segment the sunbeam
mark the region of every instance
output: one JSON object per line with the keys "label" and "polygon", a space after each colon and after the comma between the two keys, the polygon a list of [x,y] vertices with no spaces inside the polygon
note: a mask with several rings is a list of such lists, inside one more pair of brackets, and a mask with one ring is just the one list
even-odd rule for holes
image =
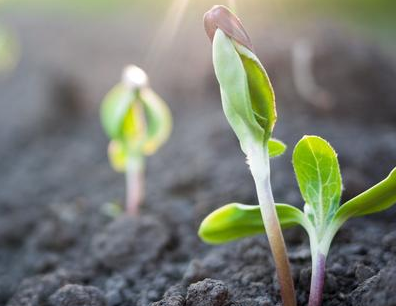
{"label": "sunbeam", "polygon": [[236,0],[228,0],[228,6],[231,10],[232,11],[235,13],[237,12],[237,7]]}
{"label": "sunbeam", "polygon": [[190,0],[174,0],[170,6],[167,12],[164,20],[156,34],[153,40],[146,57],[145,61],[146,65],[145,66],[149,69],[157,66],[161,60],[162,55],[168,51],[174,40],[174,39]]}

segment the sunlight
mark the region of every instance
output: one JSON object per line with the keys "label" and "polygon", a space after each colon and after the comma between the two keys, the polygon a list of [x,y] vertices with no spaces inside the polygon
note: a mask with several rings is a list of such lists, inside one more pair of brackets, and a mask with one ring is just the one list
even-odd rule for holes
{"label": "sunlight", "polygon": [[233,11],[235,14],[237,10],[237,7],[236,0],[228,0],[228,6],[232,12]]}
{"label": "sunlight", "polygon": [[161,59],[161,55],[166,53],[172,45],[174,39],[190,0],[173,0],[173,3],[169,7],[164,20],[156,34],[151,45],[147,54],[145,62],[148,69],[155,67],[159,63]]}

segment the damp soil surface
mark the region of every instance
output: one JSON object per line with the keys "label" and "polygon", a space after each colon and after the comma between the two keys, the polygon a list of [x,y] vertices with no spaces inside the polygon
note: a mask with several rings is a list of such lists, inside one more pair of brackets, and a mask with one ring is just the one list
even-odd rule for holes
{"label": "damp soil surface", "polygon": [[[0,113],[0,128],[8,133],[1,133],[0,173],[0,305],[15,306],[161,306],[265,306],[280,305],[279,290],[267,241],[264,235],[216,247],[204,245],[195,234],[202,218],[214,209],[228,202],[257,203],[253,183],[238,144],[224,118],[210,62],[192,62],[192,70],[200,71],[199,82],[191,84],[192,78],[180,78],[178,67],[169,78],[179,76],[179,85],[160,89],[174,112],[175,126],[172,138],[159,153],[148,160],[147,179],[147,196],[139,218],[117,215],[109,202],[122,203],[123,178],[112,171],[106,159],[106,140],[101,130],[95,109],[87,111],[85,97],[72,79],[40,65],[41,76],[36,75],[37,68],[25,58],[12,80],[2,81],[2,110],[7,109],[11,96],[18,109]],[[331,99],[331,107],[324,108],[301,97],[293,84],[290,54],[294,41],[272,41],[272,47],[259,47],[278,95],[278,123],[274,134],[289,145],[288,153],[272,161],[272,183],[276,200],[301,207],[302,203],[292,171],[290,160],[293,146],[303,134],[318,134],[329,140],[338,152],[344,179],[344,201],[385,177],[396,164],[396,88],[394,84],[396,73],[394,61],[371,45],[332,30],[310,35],[314,48],[313,75]],[[350,221],[340,230],[328,257],[323,306],[396,306],[396,213],[394,209],[377,215]],[[311,272],[308,239],[300,229],[290,229],[285,232],[299,304],[306,305]],[[26,95],[18,95],[18,88],[24,88]],[[21,112],[29,99],[29,111]]]}

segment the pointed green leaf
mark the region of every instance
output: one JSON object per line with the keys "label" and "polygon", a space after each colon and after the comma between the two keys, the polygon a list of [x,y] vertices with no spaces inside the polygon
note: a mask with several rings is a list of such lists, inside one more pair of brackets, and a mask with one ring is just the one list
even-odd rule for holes
{"label": "pointed green leaf", "polygon": [[396,204],[396,169],[395,167],[386,178],[374,186],[359,195],[348,201],[339,208],[335,216],[334,221],[344,223],[348,218],[371,214],[385,210]]}
{"label": "pointed green leaf", "polygon": [[268,149],[270,158],[282,155],[285,151],[286,151],[287,147],[282,141],[272,138],[271,138],[268,143]]}
{"label": "pointed green leaf", "polygon": [[[264,234],[265,231],[259,206],[246,205],[237,203],[231,203],[216,210],[206,217],[201,224],[198,233],[201,239],[207,243],[214,244],[220,244],[259,234]],[[305,227],[308,221],[302,212],[298,209],[292,206],[285,204],[276,204],[276,208],[280,223],[282,228],[285,229],[299,224]]]}
{"label": "pointed green leaf", "polygon": [[262,141],[264,131],[260,125],[256,122],[251,103],[246,73],[242,61],[233,44],[230,38],[224,34],[224,32],[218,29],[215,34],[213,42],[213,62],[215,73],[219,83],[224,112],[229,123],[236,134],[241,144],[242,150],[246,153],[252,142]]}
{"label": "pointed green leaf", "polygon": [[143,152],[147,155],[151,155],[155,153],[159,147],[163,145],[168,139],[170,135],[172,128],[172,118],[171,113],[166,103],[157,95],[150,89],[146,89],[142,90],[140,97],[142,99],[145,110],[146,120],[147,124],[146,125],[147,130],[146,133],[146,139],[143,146]]}
{"label": "pointed green leaf", "polygon": [[131,104],[135,98],[135,94],[130,90],[126,87],[121,84],[114,87],[105,97],[102,103],[101,110],[101,121],[104,129],[109,138],[114,139],[119,139],[122,137],[124,121]]}
{"label": "pointed green leaf", "polygon": [[272,85],[264,68],[259,60],[254,53],[244,46],[234,41],[236,49],[240,56],[246,72],[247,80],[249,89],[251,106],[256,120],[264,130],[265,134],[265,140],[269,139],[272,133],[277,118],[275,100],[275,96]]}
{"label": "pointed green leaf", "polygon": [[263,67],[257,57],[248,49],[230,38],[221,30],[217,28],[213,41],[213,62],[217,79],[219,80],[223,108],[226,116],[230,124],[237,136],[241,144],[242,149],[246,154],[252,143],[259,143],[265,146],[271,135],[276,119],[276,114],[274,93],[268,77]]}
{"label": "pointed green leaf", "polygon": [[293,154],[293,164],[300,190],[305,202],[304,210],[319,232],[319,237],[323,231],[334,215],[339,206],[342,188],[342,182],[336,153],[327,141],[317,136],[304,136],[298,143],[295,148]]}

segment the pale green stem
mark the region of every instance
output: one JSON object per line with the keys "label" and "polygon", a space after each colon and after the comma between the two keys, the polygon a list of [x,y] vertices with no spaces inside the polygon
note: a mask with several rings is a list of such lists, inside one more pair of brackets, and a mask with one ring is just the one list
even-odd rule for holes
{"label": "pale green stem", "polygon": [[248,155],[248,160],[255,183],[264,225],[274,259],[280,287],[282,300],[284,306],[295,306],[296,302],[294,286],[289,260],[288,259],[286,247],[281,229],[279,220],[276,211],[270,182],[269,159],[267,150],[263,150],[262,148],[253,148]]}

